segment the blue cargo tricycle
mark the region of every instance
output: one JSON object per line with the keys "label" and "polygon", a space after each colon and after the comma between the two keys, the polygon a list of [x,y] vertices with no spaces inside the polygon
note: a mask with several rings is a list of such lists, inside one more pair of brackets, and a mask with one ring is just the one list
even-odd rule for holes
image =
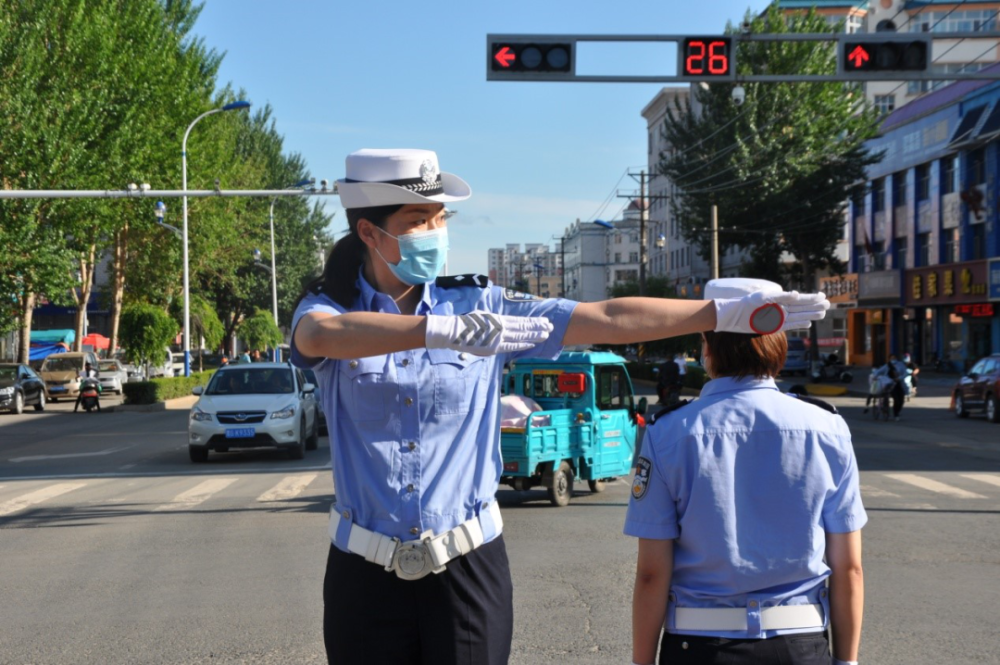
{"label": "blue cargo tricycle", "polygon": [[501,448],[504,466],[502,481],[517,490],[545,487],[552,505],[568,506],[576,479],[587,480],[591,492],[603,491],[605,482],[630,473],[635,447],[647,405],[646,397],[636,401],[624,358],[612,353],[589,351],[563,352],[557,360],[523,359],[513,363],[505,377],[501,427]]}

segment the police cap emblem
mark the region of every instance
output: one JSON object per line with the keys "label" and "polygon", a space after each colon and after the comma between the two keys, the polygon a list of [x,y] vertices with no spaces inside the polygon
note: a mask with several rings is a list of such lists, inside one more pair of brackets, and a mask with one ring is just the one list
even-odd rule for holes
{"label": "police cap emblem", "polygon": [[437,164],[433,161],[429,159],[425,159],[421,164],[419,171],[420,176],[424,182],[431,184],[437,182],[439,175],[439,170]]}

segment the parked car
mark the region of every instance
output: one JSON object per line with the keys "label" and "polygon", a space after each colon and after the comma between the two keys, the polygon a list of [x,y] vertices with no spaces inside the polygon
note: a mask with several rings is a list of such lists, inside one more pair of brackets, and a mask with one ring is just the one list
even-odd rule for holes
{"label": "parked car", "polygon": [[217,370],[206,387],[197,386],[192,393],[201,397],[191,410],[189,420],[189,453],[191,462],[207,462],[209,451],[226,452],[232,449],[269,447],[287,450],[292,459],[303,459],[305,450],[314,450],[318,445],[319,421],[313,384],[307,381],[302,371],[286,363],[256,363],[248,365],[230,365]]}
{"label": "parked car", "polygon": [[809,369],[809,360],[808,353],[804,339],[796,337],[787,337],[787,343],[788,347],[785,364],[782,369],[782,374],[789,375],[799,373],[805,377]]}
{"label": "parked car", "polygon": [[76,397],[79,392],[80,382],[80,375],[88,362],[96,371],[99,366],[98,359],[93,352],[70,353],[54,354],[47,357],[42,363],[39,374],[45,383],[49,399],[54,402],[63,397]]}
{"label": "parked car", "polygon": [[314,393],[317,405],[317,413],[319,420],[320,434],[324,435],[328,435],[328,430],[325,412],[323,409],[323,402],[321,388],[312,369],[305,369],[303,372],[308,382],[316,386]]}
{"label": "parked car", "polygon": [[46,394],[45,383],[32,368],[27,365],[11,363],[0,364],[0,409],[5,409],[15,414],[21,414],[26,405],[33,405],[36,411],[44,411],[46,403]]}
{"label": "parked car", "polygon": [[116,394],[121,394],[123,390],[122,385],[128,382],[129,378],[128,373],[124,365],[117,359],[99,360],[99,379],[103,392],[113,392]]}
{"label": "parked car", "polygon": [[968,416],[971,411],[980,411],[984,412],[988,420],[995,423],[1000,422],[1000,354],[994,354],[981,359],[963,376],[959,379],[952,392],[952,407],[956,416],[963,418]]}

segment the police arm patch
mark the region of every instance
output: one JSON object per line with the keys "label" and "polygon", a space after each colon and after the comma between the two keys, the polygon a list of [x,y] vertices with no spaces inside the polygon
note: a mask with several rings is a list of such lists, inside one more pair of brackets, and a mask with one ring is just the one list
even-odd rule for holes
{"label": "police arm patch", "polygon": [[635,500],[641,500],[647,493],[649,484],[651,468],[652,466],[651,461],[644,457],[639,457],[637,461],[635,476],[632,485],[632,495]]}
{"label": "police arm patch", "polygon": [[505,300],[517,302],[528,301],[538,301],[542,299],[534,295],[521,292],[505,287],[503,296]]}

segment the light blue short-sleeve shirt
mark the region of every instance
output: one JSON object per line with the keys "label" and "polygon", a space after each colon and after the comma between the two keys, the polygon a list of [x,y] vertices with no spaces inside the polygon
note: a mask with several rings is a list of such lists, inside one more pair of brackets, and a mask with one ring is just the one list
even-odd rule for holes
{"label": "light blue short-sleeve shirt", "polygon": [[[845,533],[861,529],[868,520],[860,496],[858,471],[849,429],[841,416],[781,393],[772,380],[718,378],[707,383],[698,400],[663,416],[647,429],[624,527],[625,534],[648,539],[674,539],[674,563],[665,629],[673,633],[675,608],[760,607],[790,604],[820,604],[829,615],[825,581],[831,572],[824,561],[826,533]],[[696,632],[705,635],[734,638],[762,638],[817,629],[765,630],[750,628],[746,631]]]}
{"label": "light blue short-sleeve shirt", "polygon": [[[547,317],[555,327],[547,340],[530,351],[487,357],[445,349],[419,349],[383,355],[339,360],[306,358],[292,345],[292,362],[302,368],[312,367],[319,383],[328,424],[337,510],[364,528],[405,541],[417,539],[424,531],[444,532],[479,514],[482,524],[490,514],[480,509],[494,498],[502,471],[499,441],[499,416],[501,375],[504,363],[518,357],[557,358],[562,349],[562,341],[576,302],[562,299],[537,299],[491,285],[483,276],[467,275],[439,279],[426,285],[416,315],[451,315],[483,310],[506,315]],[[341,307],[323,293],[310,293],[299,305],[293,319],[293,332],[301,317],[314,311],[335,315],[357,311],[400,313],[392,298],[374,290],[360,273],[357,285],[361,293],[350,309]],[[497,530],[484,523],[486,542],[496,537]],[[347,542],[338,535],[333,544],[347,552]]]}

